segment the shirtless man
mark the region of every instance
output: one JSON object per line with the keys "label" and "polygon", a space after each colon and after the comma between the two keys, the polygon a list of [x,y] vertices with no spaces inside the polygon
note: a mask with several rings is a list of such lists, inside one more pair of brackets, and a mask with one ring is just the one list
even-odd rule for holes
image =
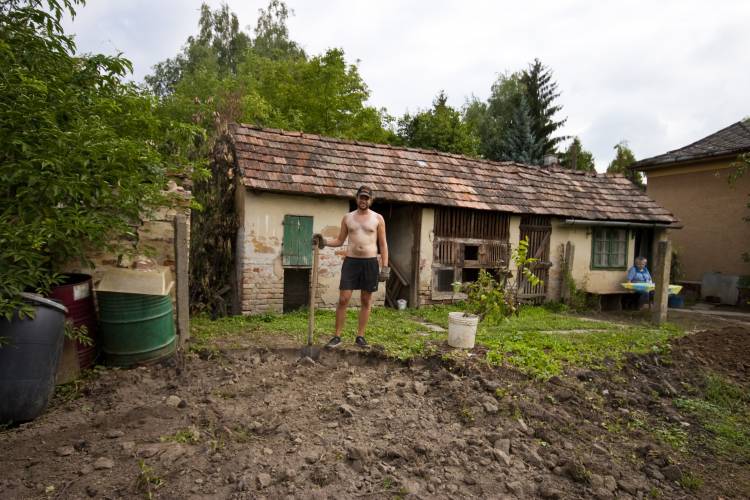
{"label": "shirtless man", "polygon": [[[341,273],[340,292],[336,312],[335,335],[325,347],[334,348],[341,344],[341,334],[345,324],[346,312],[353,290],[361,290],[361,305],[359,316],[356,344],[362,348],[368,345],[364,337],[372,305],[372,294],[378,289],[378,281],[387,281],[390,274],[384,217],[369,208],[373,200],[372,190],[366,186],[361,186],[356,193],[357,210],[346,214],[342,219],[340,232],[337,238],[326,241],[320,234],[314,235],[313,242],[321,248],[325,246],[336,247],[342,246],[348,238],[348,246]],[[377,255],[379,245],[383,267],[379,270]]]}

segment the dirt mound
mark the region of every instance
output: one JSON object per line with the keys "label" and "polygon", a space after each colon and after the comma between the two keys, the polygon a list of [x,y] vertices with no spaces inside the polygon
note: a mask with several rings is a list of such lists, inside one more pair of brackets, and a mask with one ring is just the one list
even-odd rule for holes
{"label": "dirt mound", "polygon": [[673,357],[675,362],[687,368],[709,369],[744,385],[750,383],[750,330],[736,327],[728,327],[722,329],[701,331],[678,339],[673,345]]}
{"label": "dirt mound", "polygon": [[[107,371],[86,386],[79,398],[68,402],[57,399],[54,407],[37,421],[0,433],[0,469],[0,498],[140,498],[151,495],[162,498],[474,498],[640,498],[650,494],[670,498],[705,497],[704,493],[742,496],[737,486],[723,491],[710,484],[695,495],[681,480],[690,463],[680,463],[644,429],[632,425],[643,418],[661,419],[672,413],[670,387],[678,392],[681,378],[696,362],[700,344],[713,345],[714,332],[675,341],[671,366],[657,356],[632,358],[622,370],[582,371],[543,383],[480,364],[448,365],[439,358],[406,365],[385,360],[376,352],[365,354],[347,351],[324,354],[319,363],[297,360],[297,349],[250,349],[227,351],[217,358],[188,357],[183,364]],[[707,350],[706,364],[728,359],[723,349]],[[737,353],[747,337],[729,331]]]}

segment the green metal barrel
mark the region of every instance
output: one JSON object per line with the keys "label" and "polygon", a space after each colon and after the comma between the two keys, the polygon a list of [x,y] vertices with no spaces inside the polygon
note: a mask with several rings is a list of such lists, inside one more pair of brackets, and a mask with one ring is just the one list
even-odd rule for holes
{"label": "green metal barrel", "polygon": [[164,296],[106,292],[97,292],[100,316],[100,340],[106,363],[113,366],[127,366],[157,361],[174,353],[176,345],[172,303],[170,296]]}

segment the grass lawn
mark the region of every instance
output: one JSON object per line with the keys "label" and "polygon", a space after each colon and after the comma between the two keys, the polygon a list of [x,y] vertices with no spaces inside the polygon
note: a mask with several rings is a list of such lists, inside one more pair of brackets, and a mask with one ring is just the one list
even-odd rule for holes
{"label": "grass lawn", "polygon": [[[520,315],[496,325],[479,324],[476,343],[487,348],[486,362],[495,365],[509,364],[537,378],[546,379],[562,373],[567,366],[595,368],[608,358],[617,362],[627,353],[666,352],[669,348],[669,339],[683,334],[679,328],[669,325],[658,328],[645,324],[622,324],[592,320],[540,307],[524,307]],[[370,344],[382,346],[386,354],[402,360],[433,354],[435,345],[447,340],[447,332],[433,332],[418,321],[426,321],[448,329],[448,312],[458,310],[458,306],[433,306],[414,310],[399,311],[387,308],[374,308],[367,330],[367,337]],[[192,318],[192,349],[210,349],[216,339],[238,336],[260,339],[269,335],[284,336],[289,340],[303,343],[307,333],[307,312],[302,311],[283,315],[270,314],[253,316],[223,318],[216,321],[203,317]],[[324,344],[334,331],[334,311],[316,311],[315,343]],[[349,310],[343,340],[352,343],[356,332],[357,310]]]}

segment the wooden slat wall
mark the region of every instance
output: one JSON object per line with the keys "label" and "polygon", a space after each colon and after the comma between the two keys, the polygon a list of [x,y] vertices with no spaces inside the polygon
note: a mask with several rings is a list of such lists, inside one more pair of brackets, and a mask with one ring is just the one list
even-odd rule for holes
{"label": "wooden slat wall", "polygon": [[509,234],[509,217],[507,213],[456,208],[437,208],[435,215],[435,236],[462,238],[469,238],[507,241]]}
{"label": "wooden slat wall", "polygon": [[527,256],[537,258],[539,261],[531,265],[532,272],[544,282],[533,287],[528,281],[524,280],[521,283],[520,295],[525,298],[533,302],[542,302],[546,294],[550,264],[549,260],[550,246],[549,242],[551,233],[551,219],[549,216],[531,215],[521,217],[520,232],[520,237],[522,241],[527,236],[529,240],[529,252]]}

